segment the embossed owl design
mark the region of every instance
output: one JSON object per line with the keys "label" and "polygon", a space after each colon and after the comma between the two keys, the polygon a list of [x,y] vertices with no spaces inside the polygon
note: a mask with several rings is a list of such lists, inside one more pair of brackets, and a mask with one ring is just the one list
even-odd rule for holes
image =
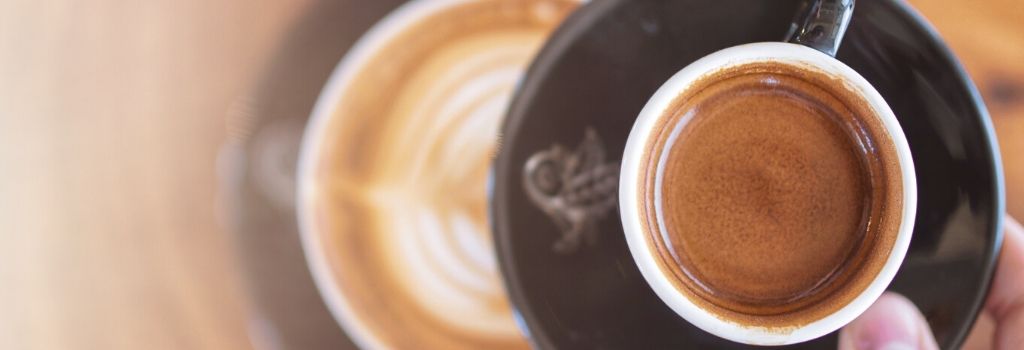
{"label": "embossed owl design", "polygon": [[550,217],[558,227],[562,236],[554,243],[553,248],[557,253],[571,253],[576,251],[582,243],[591,245],[597,242],[597,222],[606,216],[616,205],[619,166],[617,162],[606,162],[604,146],[597,133],[593,128],[587,128],[583,139],[575,151],[571,151],[558,144],[534,154],[527,160],[524,169],[524,187],[528,196],[533,203]]}

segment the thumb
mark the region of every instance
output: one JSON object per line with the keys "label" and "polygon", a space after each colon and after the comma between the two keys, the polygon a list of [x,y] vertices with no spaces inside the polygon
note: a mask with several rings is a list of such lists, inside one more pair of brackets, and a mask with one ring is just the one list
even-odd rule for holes
{"label": "thumb", "polygon": [[925,319],[919,310],[906,298],[896,293],[886,292],[869,308],[860,316],[842,329],[839,336],[839,350],[871,350],[938,349],[937,344]]}

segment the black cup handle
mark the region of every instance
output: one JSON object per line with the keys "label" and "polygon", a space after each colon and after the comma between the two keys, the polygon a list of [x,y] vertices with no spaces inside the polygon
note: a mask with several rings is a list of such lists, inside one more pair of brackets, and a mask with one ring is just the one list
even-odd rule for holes
{"label": "black cup handle", "polygon": [[787,42],[799,44],[810,47],[834,57],[849,23],[853,12],[855,0],[803,0],[800,5],[785,40]]}

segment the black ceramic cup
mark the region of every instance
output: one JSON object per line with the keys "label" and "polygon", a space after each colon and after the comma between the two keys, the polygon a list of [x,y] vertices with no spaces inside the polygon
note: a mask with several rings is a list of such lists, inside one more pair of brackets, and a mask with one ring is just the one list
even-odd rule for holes
{"label": "black ceramic cup", "polygon": [[[672,311],[654,294],[633,261],[616,211],[618,200],[606,200],[608,169],[597,167],[581,181],[594,182],[590,190],[574,193],[574,201],[588,203],[606,213],[586,220],[555,218],[536,201],[537,192],[524,187],[532,158],[539,152],[547,152],[549,159],[577,159],[563,162],[570,171],[586,164],[617,164],[634,120],[647,101],[669,76],[698,59],[725,47],[782,39],[800,2],[698,1],[658,0],[646,1],[596,0],[581,8],[564,23],[535,60],[517,92],[502,130],[502,147],[494,162],[490,207],[499,259],[509,293],[533,344],[540,348],[745,348],[749,345],[728,341],[695,327]],[[913,234],[905,260],[887,289],[905,295],[923,311],[941,347],[950,348],[960,345],[972,325],[987,292],[1001,239],[1004,191],[998,152],[988,115],[971,81],[931,27],[905,3],[893,1],[860,2],[835,58],[855,70],[877,89],[902,125],[913,157],[919,197]],[[790,348],[835,348],[836,337],[835,332]],[[556,190],[559,175],[536,174],[549,193]]]}

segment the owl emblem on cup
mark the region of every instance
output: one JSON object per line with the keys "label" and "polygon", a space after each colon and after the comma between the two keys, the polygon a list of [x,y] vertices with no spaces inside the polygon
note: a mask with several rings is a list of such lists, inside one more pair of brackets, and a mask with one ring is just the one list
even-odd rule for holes
{"label": "owl emblem on cup", "polygon": [[592,245],[597,242],[598,221],[604,218],[616,206],[619,166],[618,162],[606,162],[606,154],[603,142],[592,127],[588,127],[585,131],[583,139],[575,150],[570,150],[560,144],[556,144],[547,149],[536,152],[527,161],[524,167],[523,186],[531,202],[547,215],[559,229],[560,237],[553,243],[552,248],[556,253],[567,254],[576,252],[583,244]]}

